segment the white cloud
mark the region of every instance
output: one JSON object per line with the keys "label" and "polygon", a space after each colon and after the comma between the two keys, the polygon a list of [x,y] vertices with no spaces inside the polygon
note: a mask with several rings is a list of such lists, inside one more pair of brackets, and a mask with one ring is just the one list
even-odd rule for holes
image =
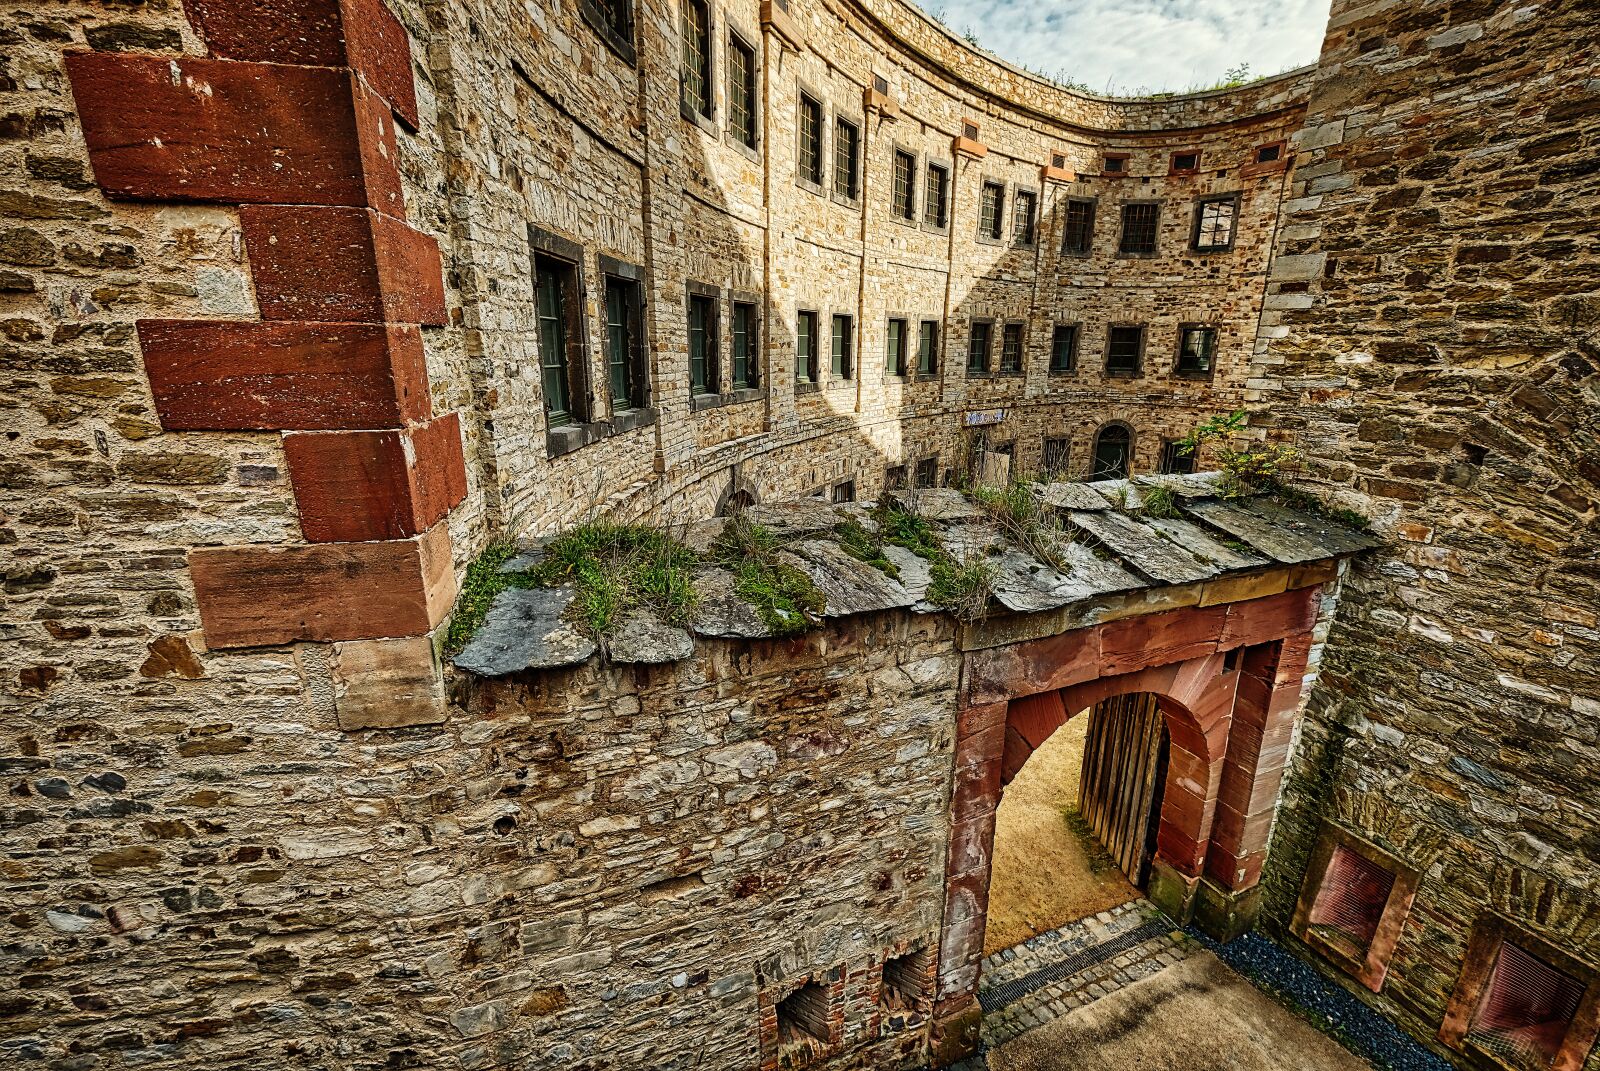
{"label": "white cloud", "polygon": [[1328,15],[1329,0],[981,0],[920,0],[924,8],[958,34],[971,33],[982,47],[1007,60],[1053,76],[1082,83],[1094,92],[1172,91],[1215,84],[1229,71],[1247,63],[1252,76],[1275,73],[1315,61]]}

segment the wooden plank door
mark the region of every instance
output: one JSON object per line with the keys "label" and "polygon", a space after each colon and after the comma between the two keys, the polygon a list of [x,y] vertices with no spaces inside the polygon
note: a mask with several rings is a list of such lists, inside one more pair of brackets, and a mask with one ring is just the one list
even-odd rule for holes
{"label": "wooden plank door", "polygon": [[1167,754],[1165,726],[1155,696],[1145,692],[1106,699],[1090,710],[1079,787],[1079,813],[1134,885],[1144,887],[1152,855]]}

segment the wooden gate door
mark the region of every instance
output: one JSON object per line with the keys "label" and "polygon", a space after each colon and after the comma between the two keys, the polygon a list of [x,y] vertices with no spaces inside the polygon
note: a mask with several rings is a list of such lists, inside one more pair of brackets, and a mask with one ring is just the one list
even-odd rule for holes
{"label": "wooden gate door", "polygon": [[1080,814],[1131,881],[1142,889],[1146,882],[1154,845],[1168,750],[1165,725],[1154,695],[1142,693],[1105,699],[1090,710],[1081,773],[1078,803]]}

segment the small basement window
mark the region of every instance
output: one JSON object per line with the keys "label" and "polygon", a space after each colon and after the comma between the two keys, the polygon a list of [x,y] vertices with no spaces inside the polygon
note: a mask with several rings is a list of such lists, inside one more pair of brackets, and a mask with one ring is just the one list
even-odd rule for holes
{"label": "small basement window", "polygon": [[1326,823],[1308,869],[1292,927],[1294,934],[1374,992],[1379,991],[1418,883],[1417,871],[1350,832]]}
{"label": "small basement window", "polygon": [[890,958],[883,965],[879,1003],[882,1014],[883,1032],[893,1033],[917,1028],[924,1023],[931,1012],[933,957],[931,949],[923,948]]}
{"label": "small basement window", "polygon": [[810,982],[801,987],[777,1004],[777,1044],[780,1064],[795,1066],[826,1054],[829,1042],[828,1016],[829,1012],[828,992],[821,984]]}
{"label": "small basement window", "polygon": [[1276,162],[1282,158],[1284,142],[1275,142],[1259,146],[1256,151],[1255,162],[1259,164]]}
{"label": "small basement window", "polygon": [[1308,932],[1325,942],[1345,949],[1353,956],[1364,956],[1375,936],[1394,881],[1394,875],[1345,847],[1336,846],[1308,916]]}
{"label": "small basement window", "polygon": [[1507,938],[1502,942],[1467,1033],[1467,1043],[1512,1068],[1551,1069],[1576,1016],[1585,988],[1582,982]]}

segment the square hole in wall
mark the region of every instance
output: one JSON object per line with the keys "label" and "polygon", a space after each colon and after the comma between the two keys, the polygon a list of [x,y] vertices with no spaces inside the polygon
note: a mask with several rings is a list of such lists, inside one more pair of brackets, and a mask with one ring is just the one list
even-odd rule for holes
{"label": "square hole in wall", "polygon": [[1309,866],[1291,928],[1297,937],[1375,992],[1380,989],[1415,893],[1419,875],[1414,868],[1349,831],[1328,822],[1324,827]]}
{"label": "square hole in wall", "polygon": [[776,1005],[777,1033],[777,1054],[780,1067],[799,1067],[828,1053],[830,1045],[830,1004],[828,990],[819,982],[806,982]]}
{"label": "square hole in wall", "polygon": [[915,1029],[926,1022],[932,1010],[934,955],[931,948],[920,948],[884,960],[879,1000],[883,1033],[891,1033]]}

